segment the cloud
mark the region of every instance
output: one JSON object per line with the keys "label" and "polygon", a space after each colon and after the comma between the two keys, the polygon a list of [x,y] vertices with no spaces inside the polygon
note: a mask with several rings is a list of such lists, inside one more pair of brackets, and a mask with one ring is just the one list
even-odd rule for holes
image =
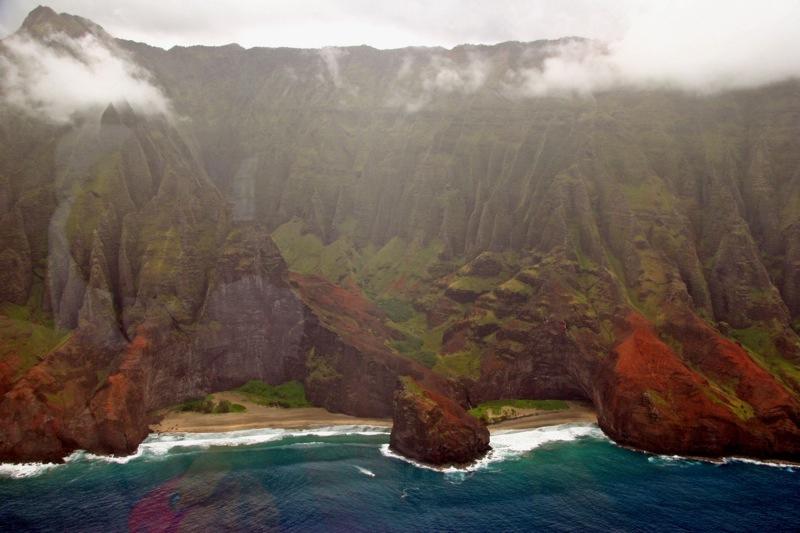
{"label": "cloud", "polygon": [[325,47],[318,51],[319,55],[323,62],[332,83],[338,88],[342,87],[344,83],[341,76],[339,64],[339,59],[348,55],[348,51],[340,48],[332,47]]}
{"label": "cloud", "polygon": [[[755,86],[800,75],[800,0],[770,0],[756,4],[751,0],[535,0],[459,0],[384,2],[369,0],[226,0],[195,2],[188,11],[184,0],[118,0],[110,3],[93,0],[48,0],[53,8],[90,18],[116,36],[163,46],[238,42],[244,46],[292,46],[304,48],[335,46],[321,49],[320,76],[347,89],[347,77],[342,75],[342,46],[365,44],[381,48],[427,45],[451,47],[463,43],[496,43],[509,40],[530,41],[576,36],[591,40],[587,43],[570,42],[548,48],[548,59],[536,54],[510,68],[486,53],[495,75],[481,80],[481,67],[470,74],[462,59],[448,65],[449,54],[431,49],[425,54],[409,51],[409,62],[398,66],[398,83],[391,100],[411,110],[426,106],[439,94],[466,94],[474,87],[498,89],[515,97],[561,94],[589,94],[616,87],[667,87],[704,93]],[[31,6],[29,0],[0,0],[0,28],[10,31],[17,27]],[[441,64],[429,65],[430,54],[442,56]]]}
{"label": "cloud", "polygon": [[[89,18],[117,37],[141,41],[168,49],[174,45],[218,45],[236,42],[245,47],[262,46],[310,48],[353,46],[366,44],[379,48],[397,48],[409,46],[453,46],[466,43],[492,43],[509,40],[532,40],[575,35],[603,39],[614,37],[624,21],[625,6],[636,0],[464,0],[406,0],[399,2],[364,0],[196,0],[188,9],[186,0],[118,0],[102,2],[95,0],[47,0],[47,4],[55,10]],[[0,23],[10,31],[18,27],[24,17],[36,4],[28,0],[0,0]]]}
{"label": "cloud", "polygon": [[609,54],[607,47],[598,42],[579,40],[570,40],[556,44],[548,45],[536,55],[545,57],[539,59],[540,65],[507,70],[501,82],[501,91],[508,97],[536,97],[554,95],[574,95],[587,96],[595,92],[626,84],[624,76]]}
{"label": "cloud", "polygon": [[427,91],[437,91],[445,94],[449,93],[458,92],[465,94],[471,94],[479,90],[486,80],[489,64],[480,56],[476,54],[470,54],[466,65],[460,65],[448,58],[436,55],[431,58],[430,67],[427,71],[427,75],[422,82],[423,88]]}
{"label": "cloud", "polygon": [[468,53],[465,62],[459,62],[440,54],[435,54],[415,73],[414,66],[419,62],[411,55],[404,56],[396,77],[398,83],[406,82],[403,86],[395,87],[388,100],[389,106],[402,107],[408,112],[416,112],[431,103],[437,95],[457,94],[468,95],[473,94],[482,88],[486,82],[491,69],[491,62],[480,53]]}
{"label": "cloud", "polygon": [[127,102],[138,113],[171,115],[170,102],[152,82],[148,72],[131,61],[117,48],[89,33],[75,40],[60,32],[48,37],[46,42],[35,40],[23,32],[3,40],[3,53],[0,57],[0,92],[4,101],[33,115],[58,123],[69,122],[78,113],[95,108],[103,109],[110,103]]}
{"label": "cloud", "polygon": [[645,88],[663,87],[702,93],[754,87],[800,76],[800,34],[797,30],[800,20],[800,2],[776,0],[755,6],[750,2],[730,0],[723,4],[679,1],[646,5],[630,13],[627,29],[620,38],[603,45],[590,41],[570,41],[551,48],[542,64],[508,72],[503,85],[507,94],[535,96],[570,93],[586,94],[622,86]]}

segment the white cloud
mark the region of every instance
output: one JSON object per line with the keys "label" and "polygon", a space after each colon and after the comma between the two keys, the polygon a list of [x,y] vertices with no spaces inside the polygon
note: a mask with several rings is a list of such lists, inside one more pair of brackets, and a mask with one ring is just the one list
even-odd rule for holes
{"label": "white cloud", "polygon": [[0,57],[0,87],[5,101],[32,114],[56,122],[68,122],[78,113],[93,108],[103,109],[110,103],[127,102],[138,113],[171,115],[170,102],[159,89],[153,85],[148,72],[133,63],[120,51],[89,33],[76,40],[60,33],[52,35],[47,42],[38,41],[22,33],[3,40],[5,54]]}
{"label": "white cloud", "polygon": [[469,53],[462,63],[440,54],[435,54],[415,73],[414,66],[418,63],[412,55],[405,55],[396,76],[396,82],[406,84],[395,87],[388,99],[388,105],[395,107],[402,107],[409,112],[415,112],[430,104],[437,95],[458,94],[467,95],[475,93],[485,85],[491,69],[491,64],[487,58],[477,53]]}
{"label": "white cloud", "polygon": [[[397,83],[390,100],[411,110],[426,106],[439,94],[469,94],[489,85],[510,95],[587,94],[618,86],[667,87],[703,92],[755,86],[800,75],[800,0],[772,0],[756,3],[752,0],[534,0],[439,0],[408,0],[401,2],[374,0],[195,0],[188,9],[184,0],[118,0],[110,3],[91,0],[48,0],[52,8],[93,19],[116,37],[135,39],[168,48],[173,45],[239,43],[245,46],[289,46],[320,49],[320,76],[339,87],[349,88],[342,71],[343,46],[367,44],[380,48],[412,46],[452,46],[463,43],[495,43],[510,40],[529,41],[575,36],[593,39],[591,43],[567,43],[549,50],[549,60],[536,56],[504,73],[503,61],[486,56],[496,76],[487,76],[486,64],[466,64],[441,51],[409,52],[407,61],[398,67]],[[0,0],[0,28],[15,29],[32,6],[28,0]],[[430,53],[442,57],[437,64],[429,64]]]}
{"label": "white cloud", "polygon": [[[636,0],[498,0],[490,2],[483,0],[405,0],[401,2],[385,0],[191,0],[118,0],[102,2],[95,0],[47,0],[46,4],[56,10],[89,18],[117,37],[136,40],[163,47],[199,44],[218,45],[236,42],[245,47],[259,46],[316,48],[367,44],[379,48],[396,48],[410,46],[453,46],[465,43],[491,43],[508,40],[530,40],[575,35],[605,39],[613,37],[623,24],[625,6]],[[0,0],[0,24],[11,30],[19,26],[23,18],[36,5],[29,0]]]}
{"label": "white cloud", "polygon": [[484,85],[490,65],[478,54],[470,54],[466,65],[460,65],[446,57],[435,55],[430,59],[430,66],[422,83],[424,89],[430,91],[436,91],[447,94],[447,93],[460,92],[466,94],[472,94]]}
{"label": "white cloud", "polygon": [[343,87],[343,81],[340,70],[339,63],[339,59],[348,55],[347,50],[334,47],[326,47],[319,50],[319,55],[323,62],[332,83],[338,88]]}
{"label": "white cloud", "polygon": [[509,93],[535,96],[556,93],[575,93],[586,94],[618,86],[651,87],[666,87],[704,93],[752,87],[800,76],[800,2],[775,0],[757,5],[741,0],[730,0],[724,3],[675,1],[642,6],[629,14],[628,28],[620,38],[600,47],[596,42],[569,42],[550,51],[551,56],[540,65],[509,72],[504,87]]}

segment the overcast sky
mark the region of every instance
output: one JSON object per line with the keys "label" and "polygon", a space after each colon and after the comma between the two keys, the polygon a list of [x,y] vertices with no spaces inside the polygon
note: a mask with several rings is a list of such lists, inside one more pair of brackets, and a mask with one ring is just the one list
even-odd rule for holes
{"label": "overcast sky", "polygon": [[[396,80],[410,83],[411,90],[390,97],[386,105],[400,105],[413,112],[427,106],[437,95],[457,93],[472,94],[491,82],[509,97],[536,97],[560,94],[590,95],[615,87],[670,88],[702,93],[748,88],[800,77],[800,0],[434,0],[87,0],[49,0],[50,8],[92,19],[113,35],[168,48],[174,45],[238,43],[246,47],[257,46],[319,48],[319,75],[342,90],[355,91],[339,65],[349,52],[335,47],[366,44],[382,49],[418,45],[452,47],[461,43],[490,44],[511,40],[527,41],[577,35],[605,42],[575,41],[549,46],[546,60],[497,73],[484,52],[474,52],[456,62],[445,54],[432,53],[427,63],[399,69]],[[0,84],[6,101],[61,122],[84,107],[124,100],[145,111],[168,113],[171,104],[149,80],[148,74],[128,58],[91,37],[76,40],[53,36],[74,53],[65,54],[21,35],[5,40],[7,57],[0,57]],[[35,0],[0,0],[0,35],[11,34],[37,4]]]}
{"label": "overcast sky", "polygon": [[[610,40],[622,36],[629,17],[647,5],[632,0],[340,0],[50,0],[44,3],[57,11],[80,15],[97,22],[115,36],[141,41],[167,48],[175,44],[226,44],[234,41],[246,47],[261,46],[322,47],[366,44],[379,48],[393,48],[414,45],[451,47],[463,43],[493,43],[511,40],[525,41],[574,35]],[[41,0],[0,0],[0,34],[6,35],[14,31],[25,17]]]}

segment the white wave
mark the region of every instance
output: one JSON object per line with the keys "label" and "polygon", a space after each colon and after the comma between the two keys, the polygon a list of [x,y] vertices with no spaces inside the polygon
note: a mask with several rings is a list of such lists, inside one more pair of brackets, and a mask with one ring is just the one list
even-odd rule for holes
{"label": "white wave", "polygon": [[727,457],[722,459],[721,464],[739,463],[743,463],[761,466],[767,466],[769,467],[786,469],[791,472],[793,472],[800,467],[800,464],[796,463],[787,463],[776,461],[767,461],[741,457]]}
{"label": "white wave", "polygon": [[375,473],[365,468],[359,466],[355,466],[355,467],[360,473],[370,477],[375,477]]}
{"label": "white wave", "polygon": [[0,463],[0,477],[9,477],[14,479],[31,477],[39,475],[59,465],[55,463]]}
{"label": "white wave", "polygon": [[800,464],[796,463],[788,463],[775,460],[759,460],[751,458],[733,456],[725,457],[709,457],[655,454],[646,451],[618,445],[612,441],[611,442],[624,449],[646,455],[649,463],[659,466],[689,466],[703,464],[709,464],[717,466],[722,466],[735,463],[743,463],[758,466],[766,466],[776,468],[781,468],[793,472],[800,468]]}
{"label": "white wave", "polygon": [[[388,434],[388,429],[384,427],[356,425],[342,425],[300,430],[267,428],[215,433],[173,433],[151,434],[142,442],[133,454],[126,456],[99,455],[79,450],[64,458],[64,464],[92,461],[109,463],[124,464],[139,458],[156,458],[165,456],[174,450],[185,449],[206,449],[211,447],[256,445],[292,437],[330,437],[340,435],[373,435]],[[28,463],[22,464],[0,463],[0,476],[18,478],[35,476],[53,467],[62,466],[54,463]],[[300,445],[309,445],[321,443],[296,443]]]}
{"label": "white wave", "polygon": [[143,456],[163,456],[176,449],[187,448],[197,448],[204,449],[212,447],[256,445],[292,437],[304,437],[308,436],[323,437],[330,437],[340,435],[375,435],[388,433],[386,428],[370,426],[343,425],[300,430],[269,428],[213,433],[173,433],[151,434],[142,442],[135,453],[125,457],[101,456],[90,454],[84,455],[89,459],[120,463],[124,463]]}
{"label": "white wave", "polygon": [[702,462],[693,458],[676,455],[650,455],[647,459],[649,463],[659,466],[671,466],[680,467],[700,464]]}
{"label": "white wave", "polygon": [[418,467],[448,474],[456,474],[476,471],[494,463],[518,457],[547,443],[572,441],[582,438],[607,438],[595,424],[564,424],[533,429],[509,430],[493,432],[490,437],[490,444],[492,448],[487,455],[470,465],[463,467],[438,467],[418,462],[400,455],[389,449],[389,444],[382,445],[380,449],[384,456],[405,461]]}

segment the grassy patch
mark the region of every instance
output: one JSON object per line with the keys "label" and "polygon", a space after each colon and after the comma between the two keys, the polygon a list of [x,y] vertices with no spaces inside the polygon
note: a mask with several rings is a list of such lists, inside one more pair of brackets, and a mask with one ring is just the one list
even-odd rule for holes
{"label": "grassy patch", "polygon": [[416,313],[412,305],[408,302],[394,298],[385,298],[381,299],[378,299],[376,303],[378,307],[384,311],[391,321],[399,323],[405,322],[413,318],[416,314]]}
{"label": "grassy patch", "polygon": [[413,359],[431,369],[436,363],[436,354],[432,352],[423,349],[423,340],[414,336],[407,336],[402,340],[393,340],[388,342],[389,346],[401,354]]}
{"label": "grassy patch", "polygon": [[487,292],[488,291],[495,287],[500,280],[496,277],[489,277],[491,278],[472,276],[462,276],[453,281],[448,287],[451,289],[468,292],[477,293]]}
{"label": "grassy patch", "polygon": [[51,326],[53,322],[39,323],[32,321],[31,311],[26,307],[9,304],[4,304],[0,310],[0,361],[15,354],[19,358],[21,363],[17,369],[17,375],[19,376],[37,363],[53,350],[59,347],[69,339],[71,332]]}
{"label": "grassy patch", "polygon": [[499,324],[500,321],[492,310],[487,310],[482,313],[480,317],[473,321],[475,325],[482,325]]}
{"label": "grassy patch", "polygon": [[289,408],[306,407],[311,406],[306,397],[303,385],[296,381],[290,381],[280,385],[274,386],[265,383],[259,380],[252,380],[235,390],[242,394],[249,400],[256,404],[268,406]]}
{"label": "grassy patch", "polygon": [[512,278],[500,285],[497,290],[498,292],[525,297],[527,298],[533,294],[533,290],[531,286],[515,278]]}
{"label": "grassy patch", "polygon": [[424,391],[417,383],[414,379],[408,376],[402,376],[400,379],[401,382],[405,391],[413,395],[418,396],[424,396]]}
{"label": "grassy patch", "polygon": [[203,398],[194,399],[186,401],[176,406],[176,411],[187,412],[195,412],[207,414],[217,414],[243,412],[247,410],[242,404],[234,403],[224,399],[215,403],[213,396],[209,395]]}
{"label": "grassy patch", "polygon": [[731,331],[731,336],[747,348],[765,357],[773,357],[780,356],[773,342],[772,335],[769,330],[756,326],[744,329],[735,329]]}
{"label": "grassy patch", "polygon": [[480,350],[475,344],[470,344],[469,349],[451,354],[439,354],[438,358],[433,370],[448,377],[465,377],[475,379],[480,378],[480,369],[481,355]]}
{"label": "grassy patch", "polygon": [[775,376],[791,389],[797,390],[793,387],[786,381],[800,384],[800,369],[791,362],[783,357],[774,342],[773,335],[769,329],[765,327],[754,326],[749,328],[732,330],[730,336],[744,346],[753,359],[769,372]]}
{"label": "grassy patch", "polygon": [[555,411],[564,410],[568,408],[566,401],[560,400],[541,400],[519,399],[503,399],[484,402],[469,410],[469,414],[488,423],[492,423],[496,422],[517,416],[518,410],[525,409],[533,409],[545,411]]}

